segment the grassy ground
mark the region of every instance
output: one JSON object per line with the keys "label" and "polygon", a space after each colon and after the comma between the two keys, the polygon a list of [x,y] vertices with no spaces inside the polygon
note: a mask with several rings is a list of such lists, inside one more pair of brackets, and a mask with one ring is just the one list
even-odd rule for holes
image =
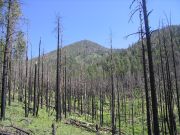
{"label": "grassy ground", "polygon": [[[1,122],[0,121],[0,126],[1,128],[5,126],[7,126],[14,125],[25,130],[30,131],[36,135],[45,135],[52,134],[52,130],[51,126],[54,121],[55,123],[55,118],[54,113],[52,115],[48,115],[48,113],[44,110],[46,109],[40,109],[39,114],[40,115],[36,118],[34,117],[30,114],[28,118],[26,118],[24,117],[24,113],[23,104],[19,103],[12,103],[11,107],[7,106],[6,113],[6,120]],[[59,123],[56,123],[55,124],[57,128],[56,133],[57,131],[57,135],[95,135],[95,133],[93,133],[86,131],[83,129],[74,127],[74,126],[64,124],[63,121]]]}
{"label": "grassy ground", "polygon": [[[85,130],[81,128],[79,128],[69,125],[64,124],[64,118],[61,122],[57,123],[55,121],[55,111],[51,110],[50,114],[47,113],[45,108],[39,110],[39,114],[38,117],[33,117],[32,114],[29,114],[28,118],[25,118],[24,115],[23,103],[21,103],[13,102],[11,106],[7,106],[6,111],[6,120],[4,121],[0,121],[0,128],[8,126],[13,125],[23,129],[31,132],[36,135],[47,135],[52,134],[52,124],[55,123],[56,127],[56,131],[57,135],[94,135],[97,133],[93,133]],[[131,104],[127,103],[126,121],[124,115],[123,117],[122,108],[121,111],[121,115],[122,113],[121,120],[121,130],[124,134],[128,135],[132,135],[133,129],[132,127],[134,126],[134,134],[137,135],[146,135],[147,133],[146,123],[145,121],[146,117],[144,113],[144,115],[142,115],[142,113],[138,111],[141,107],[139,106],[138,108],[138,104],[135,100],[134,104],[137,106],[134,109],[134,125],[132,125],[131,116],[131,108],[130,110]],[[84,121],[90,123],[92,122],[91,116],[89,116],[86,114],[82,115],[82,116],[72,112],[71,116],[68,116],[68,118],[72,118],[77,120]],[[111,118],[106,105],[104,109],[105,110],[104,115],[104,126],[106,126],[111,127],[110,122],[111,124]],[[99,126],[99,118],[96,120],[94,120],[94,123],[97,123]],[[180,128],[180,127],[178,123],[177,126],[177,130],[179,134]],[[116,122],[116,126],[118,127],[118,119]],[[104,135],[110,135],[107,133],[101,133]]]}

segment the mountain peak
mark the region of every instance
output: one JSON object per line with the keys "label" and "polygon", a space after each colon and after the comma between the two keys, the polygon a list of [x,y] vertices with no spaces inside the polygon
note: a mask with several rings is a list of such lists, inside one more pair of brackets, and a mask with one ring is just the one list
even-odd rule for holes
{"label": "mountain peak", "polygon": [[87,45],[90,44],[88,45],[95,44],[101,46],[103,46],[99,44],[90,40],[85,39],[83,40],[77,41],[76,43]]}
{"label": "mountain peak", "polygon": [[87,47],[94,46],[92,47],[97,47],[106,48],[101,45],[95,42],[85,39],[83,40],[81,40],[68,45],[66,47],[76,46],[77,47],[78,46],[85,47],[83,46]]}
{"label": "mountain peak", "polygon": [[[74,58],[78,56],[86,54],[87,56],[90,55],[96,54],[100,54],[108,52],[108,49],[99,44],[89,40],[85,39],[86,40],[81,40],[70,44],[65,46],[64,48],[63,46],[63,50],[65,50],[67,56],[74,57]],[[51,58],[56,59],[56,51],[58,50],[55,50],[45,55]]]}
{"label": "mountain peak", "polygon": [[107,51],[108,49],[99,44],[89,40],[84,39],[86,40],[81,40],[73,43],[64,47],[64,49],[68,52],[70,53],[68,54],[75,56],[73,55],[85,54],[83,53],[89,54],[94,53],[100,51]]}

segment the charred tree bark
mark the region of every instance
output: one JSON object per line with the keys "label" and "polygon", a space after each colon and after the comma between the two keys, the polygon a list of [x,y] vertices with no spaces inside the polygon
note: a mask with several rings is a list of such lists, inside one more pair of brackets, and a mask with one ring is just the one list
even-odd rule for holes
{"label": "charred tree bark", "polygon": [[41,99],[41,109],[43,106],[43,101],[44,87],[44,52],[43,50],[42,63],[42,68],[41,81],[42,81],[41,84],[41,89],[40,93]]}
{"label": "charred tree bark", "polygon": [[150,107],[149,98],[148,83],[147,76],[147,72],[146,68],[147,69],[146,65],[145,50],[143,38],[143,34],[142,25],[141,12],[140,15],[141,25],[140,23],[141,27],[141,40],[142,50],[143,66],[144,80],[145,95],[146,97],[146,113],[147,111],[146,115],[147,123],[148,135],[151,135],[152,134],[151,129],[151,122]]}
{"label": "charred tree bark", "polygon": [[166,69],[166,74],[167,88],[168,88],[167,91],[167,102],[168,100],[167,104],[169,115],[169,122],[170,128],[169,132],[170,130],[170,135],[178,134],[176,132],[176,124],[174,116],[173,107],[174,106],[173,103],[173,94],[172,85],[170,71],[170,67],[169,63],[168,52],[166,46],[166,40],[163,34],[163,44],[165,53],[166,65],[165,63],[166,67],[165,65]]}
{"label": "charred tree bark", "polygon": [[37,77],[38,81],[37,79],[38,83],[37,99],[37,104],[36,115],[37,117],[39,109],[40,99],[41,90],[40,79],[40,60],[41,46],[41,40],[40,38],[39,46],[39,50],[38,63],[38,70],[37,74],[38,78]]}
{"label": "charred tree bark", "polygon": [[158,113],[158,109],[156,93],[155,82],[154,71],[152,55],[151,44],[151,40],[149,27],[148,16],[146,4],[146,0],[142,0],[142,1],[144,20],[146,35],[146,40],[148,55],[149,67],[150,83],[151,91],[152,105],[153,121],[153,129],[154,135],[158,135],[160,134],[159,129]]}
{"label": "charred tree bark", "polygon": [[118,121],[119,131],[119,135],[121,135],[121,121],[120,108],[120,94],[119,89],[119,85],[118,81],[119,83],[119,78],[117,74],[117,94],[118,98],[117,96],[118,100],[117,103],[118,101],[117,106],[118,112],[117,110],[118,116]]}
{"label": "charred tree bark", "polygon": [[47,65],[47,77],[46,90],[46,111],[48,111],[48,107],[49,105],[48,103],[49,99],[48,101],[49,93],[49,74],[48,70],[49,72],[48,67]]}
{"label": "charred tree bark", "polygon": [[171,29],[172,28],[169,28],[170,36],[171,49],[172,53],[173,63],[173,68],[174,72],[175,82],[176,96],[177,104],[176,102],[177,105],[178,113],[179,121],[179,125],[180,123],[180,107],[179,92],[178,81],[177,74],[176,61],[174,51],[173,35],[173,33]]}
{"label": "charred tree bark", "polygon": [[25,82],[25,102],[24,100],[25,104],[25,117],[28,117],[28,108],[29,110],[27,103],[27,97],[28,83],[28,46],[27,44],[26,51],[26,68],[25,79],[26,77]]}
{"label": "charred tree bark", "polygon": [[[33,93],[32,88],[32,84],[33,86],[32,81],[32,48],[31,51],[31,58],[29,70],[29,82],[28,91],[29,89],[28,96],[28,108],[30,108],[30,105],[33,99],[32,98],[32,93],[33,95],[32,91]],[[28,109],[28,111],[29,111],[29,110]]]}
{"label": "charred tree bark", "polygon": [[111,118],[112,130],[112,135],[116,134],[115,133],[115,129],[116,131],[115,126],[115,103],[114,88],[114,82],[113,67],[113,63],[112,48],[112,34],[110,38],[111,50],[111,65],[110,69],[111,77],[111,116],[112,114]]}
{"label": "charred tree bark", "polygon": [[9,0],[8,3],[8,13],[7,18],[8,16],[7,21],[8,21],[7,24],[6,42],[4,52],[3,68],[2,79],[2,88],[1,103],[1,120],[4,120],[5,119],[5,115],[6,101],[7,84],[8,68],[8,58],[10,39],[11,34],[10,31],[11,27],[10,29],[11,26],[9,25],[11,24],[10,21],[10,17],[12,2],[13,1]]}
{"label": "charred tree bark", "polygon": [[[167,105],[168,104],[167,101],[168,97],[167,99],[167,91],[166,93],[167,89],[166,91],[165,77],[164,64],[162,56],[162,50],[160,46],[160,55],[161,69],[162,75],[163,87],[163,91],[165,104],[163,108],[164,112],[165,110],[164,114],[164,118],[165,132],[166,134],[166,121],[169,128],[170,127],[169,124],[167,114],[168,116],[168,112]],[[159,38],[159,42],[160,44],[160,40]]]}
{"label": "charred tree bark", "polygon": [[66,110],[67,102],[66,104],[67,98],[67,83],[66,80],[67,78],[66,69],[67,71],[66,66],[67,66],[66,63],[66,53],[65,56],[65,67],[64,71],[65,69],[64,73],[65,71],[64,76],[65,76],[64,80],[65,78],[64,82],[65,80],[64,84],[64,88],[65,92],[64,97],[65,97],[64,102],[64,107],[65,119],[67,116],[67,108]]}
{"label": "charred tree bark", "polygon": [[58,34],[57,49],[57,67],[56,71],[57,69],[56,74],[56,97],[55,95],[56,100],[55,98],[56,104],[56,121],[62,120],[61,119],[61,104],[60,100],[61,102],[60,95],[60,82],[61,84],[60,75],[60,71],[61,73],[60,66],[61,66],[60,63],[60,58],[61,60],[60,55],[61,55],[60,52],[60,18],[58,18]]}
{"label": "charred tree bark", "polygon": [[37,75],[37,64],[35,64],[35,68],[34,79],[34,93],[33,97],[34,95],[33,108],[33,116],[37,115],[36,114],[37,100],[36,96],[37,90],[36,92],[36,87],[37,77],[36,79]]}
{"label": "charred tree bark", "polygon": [[72,89],[72,85],[71,80],[72,80],[70,76],[69,81],[69,86],[68,99],[68,111],[71,115],[71,104],[73,103],[71,103]]}
{"label": "charred tree bark", "polygon": [[10,55],[8,59],[8,63],[9,67],[8,66],[9,71],[8,78],[8,89],[9,93],[8,102],[9,107],[11,104],[11,92],[12,86],[11,88],[12,84],[11,85],[12,81],[12,59],[11,61],[12,57],[11,59],[12,55],[12,46],[11,44],[10,51]]}

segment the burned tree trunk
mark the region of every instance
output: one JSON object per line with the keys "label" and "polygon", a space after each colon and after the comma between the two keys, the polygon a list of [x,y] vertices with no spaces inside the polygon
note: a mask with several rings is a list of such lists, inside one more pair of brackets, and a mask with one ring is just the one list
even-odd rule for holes
{"label": "burned tree trunk", "polygon": [[174,51],[173,35],[173,33],[171,29],[172,28],[169,28],[170,36],[171,49],[172,53],[173,63],[173,68],[174,72],[175,82],[176,96],[178,113],[179,121],[179,125],[180,123],[180,107],[179,92],[178,81],[177,74],[176,61]]}
{"label": "burned tree trunk", "polygon": [[43,93],[44,89],[43,91],[44,87],[44,52],[43,50],[42,63],[42,68],[41,81],[42,81],[41,84],[41,89],[40,93],[41,99],[41,109],[43,106],[43,97],[44,91]]}
{"label": "burned tree trunk", "polygon": [[153,127],[154,135],[158,135],[160,134],[159,129],[158,113],[158,109],[156,93],[155,82],[154,71],[152,55],[151,44],[151,39],[149,26],[148,17],[147,9],[146,4],[146,0],[142,0],[142,1],[144,20],[146,35],[146,40],[148,55],[149,68],[150,82],[151,91],[152,105],[153,121]]}
{"label": "burned tree trunk", "polygon": [[[9,107],[11,104],[11,90],[12,88],[11,87],[12,83],[11,85],[12,81],[12,63],[11,59],[12,55],[12,47],[10,47],[10,55],[8,59],[8,67],[9,71],[8,78],[8,89],[9,93],[8,102]],[[11,46],[12,46],[12,45],[11,44]]]}
{"label": "burned tree trunk", "polygon": [[115,133],[115,129],[116,131],[115,126],[115,103],[114,88],[114,81],[113,66],[113,58],[112,54],[113,56],[112,51],[112,33],[110,38],[111,50],[111,63],[110,61],[111,65],[110,67],[111,79],[111,116],[112,114],[111,118],[112,130],[112,135],[116,134]]}
{"label": "burned tree trunk", "polygon": [[[28,96],[28,108],[30,108],[30,105],[32,101],[32,84],[33,86],[32,81],[32,48],[31,51],[31,58],[29,70],[29,82],[28,91],[29,89]],[[29,111],[29,110],[28,109],[28,111]]]}
{"label": "burned tree trunk", "polygon": [[172,85],[170,71],[170,67],[169,62],[168,53],[166,45],[166,40],[164,34],[163,37],[163,43],[165,55],[166,67],[165,65],[166,69],[165,67],[166,71],[166,73],[167,89],[168,87],[167,92],[167,106],[169,114],[169,123],[170,127],[169,132],[170,130],[170,135],[172,135],[176,134],[176,125],[174,117],[173,106],[174,106],[173,101],[173,94]]}
{"label": "burned tree trunk", "polygon": [[49,75],[48,64],[47,67],[47,77],[46,90],[46,111],[48,111],[49,106],[48,108],[49,104],[48,103],[49,99],[48,101],[49,93]]}
{"label": "burned tree trunk", "polygon": [[33,116],[37,115],[36,114],[37,101],[36,94],[36,85],[37,77],[36,79],[37,75],[37,64],[36,62],[35,67],[34,80],[34,93],[33,97],[34,95],[33,108]]}
{"label": "burned tree trunk", "polygon": [[10,29],[11,26],[9,25],[11,24],[10,21],[11,21],[10,18],[11,11],[12,1],[10,0],[8,2],[8,13],[7,18],[8,16],[7,21],[8,21],[7,24],[6,42],[4,52],[3,68],[2,79],[2,87],[1,102],[1,120],[4,120],[5,118],[5,114],[6,102],[6,98],[7,84],[8,68],[8,56],[9,48],[11,32],[10,31],[11,27]]}
{"label": "burned tree trunk", "polygon": [[141,31],[140,34],[141,34],[140,36],[142,48],[142,55],[143,61],[142,59],[143,63],[144,78],[145,97],[146,97],[146,113],[147,111],[146,115],[147,123],[148,135],[151,135],[152,134],[151,129],[151,121],[150,110],[149,95],[148,86],[147,73],[146,68],[147,70],[146,63],[145,52],[145,48],[143,38],[143,34],[142,21],[141,14],[140,12],[140,17],[141,25],[140,23],[141,27]]}
{"label": "burned tree trunk", "polygon": [[27,97],[28,83],[28,46],[27,44],[26,51],[26,68],[25,79],[26,77],[25,82],[25,117],[28,117],[28,108],[29,110],[27,103]]}
{"label": "burned tree trunk", "polygon": [[[64,83],[64,90],[65,90],[65,94],[64,97],[65,99],[64,99],[64,113],[65,113],[65,119],[67,115],[67,109],[66,108],[67,105],[66,104],[67,104],[66,101],[67,100],[67,82],[66,83],[67,75],[66,75],[67,74],[66,70],[67,70],[66,68],[68,67],[66,67],[67,65],[66,65],[66,54],[65,54],[65,68],[64,71],[65,72],[64,75],[65,75],[65,78],[64,78],[65,79],[64,81],[65,81]],[[65,52],[66,53],[66,52]]]}
{"label": "burned tree trunk", "polygon": [[41,90],[40,79],[40,60],[41,46],[41,40],[40,38],[39,46],[39,50],[38,63],[38,70],[37,74],[38,78],[37,77],[38,81],[37,79],[38,83],[37,81],[38,85],[37,98],[37,104],[36,115],[37,117],[39,109],[40,99]]}
{"label": "burned tree trunk", "polygon": [[61,73],[60,66],[61,66],[60,63],[60,58],[61,60],[60,55],[61,55],[60,52],[60,19],[58,16],[58,28],[57,26],[58,30],[58,34],[57,49],[57,62],[56,77],[56,93],[55,97],[56,105],[56,121],[62,120],[61,119],[61,106],[60,91],[60,82],[61,84],[60,75],[60,71]]}

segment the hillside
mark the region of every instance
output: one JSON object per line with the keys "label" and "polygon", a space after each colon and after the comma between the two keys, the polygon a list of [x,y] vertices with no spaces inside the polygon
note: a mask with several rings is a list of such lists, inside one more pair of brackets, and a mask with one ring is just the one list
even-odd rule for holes
{"label": "hillside", "polygon": [[[97,78],[99,73],[100,76],[102,69],[103,68],[108,71],[109,71],[110,61],[110,49],[103,47],[103,45],[100,45],[94,42],[87,40],[83,40],[71,44],[66,46],[62,48],[62,65],[64,65],[64,61],[65,53],[67,58],[66,60],[68,72],[78,75],[82,73],[82,71],[88,73],[86,77],[95,71],[98,72],[94,76],[94,78]],[[133,71],[140,74],[143,73],[142,68],[142,59],[141,42],[137,41],[137,43],[133,44],[133,45],[126,49],[113,49],[113,55],[115,67],[118,74],[125,73],[133,72]],[[156,30],[152,32],[152,45],[154,64],[155,68],[158,68],[158,64],[161,62],[158,60],[160,56],[159,49],[161,45],[162,48],[163,47],[162,42],[159,46],[158,35],[158,30]],[[44,64],[49,66],[49,67],[51,74],[52,80],[55,84],[56,66],[56,50],[52,51],[52,52],[45,54],[44,60]],[[178,26],[171,26],[171,30],[172,29],[175,42],[175,54],[176,58],[177,68],[180,68],[180,63],[179,63],[177,58],[179,58],[180,56],[180,48],[179,44],[180,40],[180,25],[176,25]],[[168,49],[168,54],[171,66],[173,65],[172,60],[171,48],[169,43],[169,39],[168,28],[166,27],[164,28],[159,30],[161,41],[163,36],[167,41],[166,41],[167,51]],[[33,61],[38,61],[36,57]],[[180,76],[180,74],[178,71],[178,76]],[[46,67],[45,65],[45,69],[46,71]]]}
{"label": "hillside", "polygon": [[[103,46],[91,41],[87,40],[83,40],[76,42],[66,46],[62,48],[62,55],[64,56],[66,53],[67,58],[70,58],[77,61],[79,63],[83,62],[87,63],[91,62],[97,58],[101,58],[103,56],[108,54],[109,50],[108,48],[103,47]],[[57,51],[55,50],[46,54],[45,53],[45,58],[48,62],[52,63],[56,62],[56,56]]]}
{"label": "hillside", "polygon": [[[82,40],[63,47],[62,56],[64,56],[66,51],[67,60],[71,67],[75,67],[83,64],[84,63],[88,69],[88,65],[90,65],[94,64],[101,63],[107,59],[111,50],[102,46],[104,45],[100,45],[94,42],[87,40]],[[124,61],[128,60],[131,64],[131,62],[135,63],[130,66],[127,65],[127,69],[136,67],[137,70],[141,68],[141,58],[140,60],[141,54],[141,45],[139,41],[128,48],[126,49],[113,49],[115,60],[117,60],[115,63],[117,64],[118,60],[126,63],[126,64],[121,65],[123,66],[129,63]],[[152,47],[154,55],[154,58],[156,58],[159,51],[158,38],[158,30],[156,30],[152,32],[152,41],[153,45]],[[56,64],[56,50],[52,51],[52,52],[45,54],[45,59],[46,63],[48,62],[55,69],[54,65]],[[171,26],[172,31],[174,36],[176,40],[176,42],[180,42],[180,25],[175,25],[177,26]],[[167,39],[169,35],[167,33],[168,29],[166,28],[162,28],[164,29],[160,29],[160,37],[164,36]],[[180,49],[178,46],[175,50],[176,56],[180,56]],[[170,53],[171,53],[169,46],[168,48]],[[165,34],[162,33],[164,32]]]}

